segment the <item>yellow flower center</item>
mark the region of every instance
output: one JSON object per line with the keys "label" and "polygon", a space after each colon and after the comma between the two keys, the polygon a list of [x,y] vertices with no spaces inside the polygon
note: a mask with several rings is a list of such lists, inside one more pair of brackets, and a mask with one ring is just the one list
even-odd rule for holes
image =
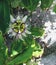
{"label": "yellow flower center", "polygon": [[21,23],[22,21],[21,20],[17,20],[16,22],[12,24],[12,30],[13,28],[14,32],[19,33],[19,30],[21,34],[24,30],[25,28],[25,23]]}

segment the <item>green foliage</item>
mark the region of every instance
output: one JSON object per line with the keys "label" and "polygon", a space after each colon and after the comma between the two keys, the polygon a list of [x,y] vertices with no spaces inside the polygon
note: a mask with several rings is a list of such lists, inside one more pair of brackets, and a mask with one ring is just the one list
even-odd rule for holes
{"label": "green foliage", "polygon": [[56,4],[53,9],[53,10],[56,14]]}
{"label": "green foliage", "polygon": [[20,0],[14,0],[12,1],[11,2],[11,7],[13,8],[17,8],[21,2]]}
{"label": "green foliage", "polygon": [[40,45],[40,44],[35,41],[37,40],[34,40],[35,45],[34,50],[32,54],[33,57],[41,57],[44,51],[43,47],[42,49]]}
{"label": "green foliage", "polygon": [[33,38],[32,35],[28,35],[26,36],[28,37],[24,38],[25,42],[27,45],[31,45],[32,43]]}
{"label": "green foliage", "polygon": [[7,0],[1,0],[0,3],[0,29],[4,34],[6,30],[9,25],[10,17],[10,8],[8,3]]}
{"label": "green foliage", "polygon": [[[9,49],[8,51],[9,48],[8,47],[6,51],[6,47],[4,43],[5,39],[4,41],[5,36],[3,39],[3,36],[4,35],[9,25],[10,17],[11,11],[10,13],[11,8],[15,8],[20,7],[22,8],[23,7],[27,9],[29,11],[31,11],[31,13],[35,10],[39,3],[39,1],[41,1],[41,5],[39,6],[43,9],[42,10],[49,8],[53,2],[53,0],[1,0],[0,3],[0,16],[1,14],[0,19],[0,30],[3,32],[1,33],[0,31],[0,63],[2,65],[13,65],[20,64],[26,62],[30,59],[32,58],[32,56],[38,57],[42,55],[43,54],[43,50],[39,44],[34,40],[33,36],[38,36],[36,37],[40,36],[41,37],[42,36],[44,32],[43,28],[35,27],[31,27],[29,31],[32,33],[28,35],[26,32],[27,37],[25,37],[23,36],[24,41],[20,40],[16,40],[16,38],[11,39],[13,38],[8,38],[13,40],[9,40],[14,42],[10,43],[11,45],[10,56],[8,53]],[[56,4],[54,7],[54,11],[56,12]],[[2,33],[4,34],[2,36]],[[6,41],[8,41],[7,38]],[[7,58],[6,56],[7,53]]]}
{"label": "green foliage", "polygon": [[44,51],[43,49],[35,51],[34,51],[32,55],[32,56],[37,57],[41,57]]}
{"label": "green foliage", "polygon": [[8,65],[13,65],[22,63],[28,61],[26,60],[30,60],[28,59],[32,57],[32,52],[33,54],[34,47],[30,46],[29,47],[29,48],[24,51],[26,52],[24,52],[16,57],[16,58],[9,62]]}
{"label": "green foliage", "polygon": [[23,46],[23,41],[19,40],[17,40],[13,41],[13,44],[11,46],[12,50],[11,48],[12,54],[10,55],[14,56],[21,53],[21,51],[22,53],[24,49],[23,48],[24,44]]}
{"label": "green foliage", "polygon": [[31,11],[34,11],[36,8],[39,2],[39,0],[20,0],[22,1],[22,5],[26,8]]}
{"label": "green foliage", "polygon": [[41,0],[41,8],[44,9],[49,8],[53,2],[53,0]]}
{"label": "green foliage", "polygon": [[15,41],[13,44],[12,50],[13,49],[14,49],[19,52],[20,52],[21,48],[22,50],[22,44],[23,46],[22,42],[23,43],[20,39],[19,41]]}
{"label": "green foliage", "polygon": [[12,52],[14,50],[18,52],[18,54],[22,52],[27,48],[28,48],[28,46],[32,44],[33,37],[30,35],[28,35],[25,39],[24,37],[24,41],[20,40],[14,40],[11,47],[12,47]]}
{"label": "green foliage", "polygon": [[[39,44],[36,44],[35,40],[33,38],[31,41],[27,38],[26,40],[29,40],[27,42],[32,44],[27,45],[29,46],[24,50],[25,51],[21,50],[24,51],[19,54],[17,54],[17,56],[9,62],[8,61],[8,65],[20,64],[26,62],[27,62],[27,60],[31,59],[32,55],[33,56],[37,57],[36,56],[38,57],[43,54],[43,48],[42,50]],[[19,44],[19,43],[18,42],[18,44]],[[19,47],[19,46],[18,45],[18,47]],[[18,48],[18,50],[19,50],[19,49]]]}
{"label": "green foliage", "polygon": [[44,32],[43,28],[35,27],[31,27],[30,32],[31,30],[32,35],[37,36],[42,36]]}
{"label": "green foliage", "polygon": [[4,65],[5,63],[6,57],[5,53],[6,47],[4,43],[4,41],[1,31],[0,33],[0,65]]}

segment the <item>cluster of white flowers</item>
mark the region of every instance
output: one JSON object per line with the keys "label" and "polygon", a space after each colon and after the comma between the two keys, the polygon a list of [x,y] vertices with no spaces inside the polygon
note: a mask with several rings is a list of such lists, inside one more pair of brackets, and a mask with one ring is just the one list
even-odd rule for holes
{"label": "cluster of white flowers", "polygon": [[26,23],[27,17],[27,16],[22,17],[18,16],[15,18],[11,15],[10,16],[10,22],[11,20],[8,31],[9,36],[13,36],[17,39],[25,40],[23,38],[23,37],[27,37],[27,34],[31,34],[30,30],[29,32],[28,29],[28,24]]}

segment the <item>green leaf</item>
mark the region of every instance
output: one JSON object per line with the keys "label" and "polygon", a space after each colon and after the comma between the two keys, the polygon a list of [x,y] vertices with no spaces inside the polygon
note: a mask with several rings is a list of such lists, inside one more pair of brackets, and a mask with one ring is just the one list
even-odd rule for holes
{"label": "green leaf", "polygon": [[53,10],[56,14],[56,4],[53,8]]}
{"label": "green leaf", "polygon": [[13,65],[23,63],[30,59],[32,56],[32,55],[34,48],[32,44],[30,47],[29,45],[29,48],[25,50],[22,54],[19,55],[14,59],[9,62],[8,61],[8,65]]}
{"label": "green leaf", "polygon": [[20,0],[22,1],[22,5],[26,8],[31,11],[34,11],[36,8],[39,2],[39,0]]}
{"label": "green leaf", "polygon": [[32,26],[30,30],[32,34],[32,35],[37,36],[42,36],[44,32],[43,28],[33,27]]}
{"label": "green leaf", "polygon": [[24,39],[26,43],[27,46],[28,44],[28,46],[32,44],[33,39],[32,35],[26,35],[28,36],[24,38]]}
{"label": "green leaf", "polygon": [[0,3],[0,29],[4,34],[9,25],[10,17],[10,13],[9,2],[8,4],[7,0],[1,0]]}
{"label": "green leaf", "polygon": [[41,7],[43,10],[50,7],[52,5],[53,1],[54,0],[41,0]]}
{"label": "green leaf", "polygon": [[21,52],[25,52],[23,51],[25,50],[29,47],[28,46],[32,44],[33,40],[32,36],[31,35],[27,35],[26,39],[24,36],[24,41],[18,40],[14,40],[11,46],[12,49],[11,50],[12,54],[10,55],[13,56],[23,53]]}
{"label": "green leaf", "polygon": [[34,39],[35,44],[34,51],[32,55],[34,57],[41,57],[44,52],[44,51],[43,47],[42,49],[39,43],[35,40]]}
{"label": "green leaf", "polygon": [[43,48],[42,50],[41,48],[39,52],[38,50],[33,52],[32,56],[37,57],[41,57],[44,52]]}
{"label": "green leaf", "polygon": [[11,56],[14,56],[22,52],[24,50],[22,48],[23,44],[21,43],[24,43],[20,40],[17,40],[13,41],[13,42],[11,46],[12,49],[11,50],[12,53]]}
{"label": "green leaf", "polygon": [[19,52],[22,50],[22,41],[16,41],[14,44],[13,49],[14,49]]}
{"label": "green leaf", "polygon": [[11,7],[14,8],[18,7],[21,1],[19,0],[14,0],[12,1],[11,2]]}
{"label": "green leaf", "polygon": [[4,43],[4,41],[1,31],[0,34],[0,65],[5,65],[6,57],[5,53],[6,47]]}
{"label": "green leaf", "polygon": [[4,41],[1,30],[0,32],[0,49],[2,46]]}

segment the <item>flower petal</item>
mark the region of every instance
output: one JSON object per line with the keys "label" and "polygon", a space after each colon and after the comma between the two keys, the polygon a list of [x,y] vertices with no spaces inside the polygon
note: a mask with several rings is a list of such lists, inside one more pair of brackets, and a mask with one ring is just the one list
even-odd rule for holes
{"label": "flower petal", "polygon": [[21,19],[20,16],[17,16],[16,20],[20,20]]}
{"label": "flower petal", "polygon": [[27,30],[25,30],[25,33],[30,34],[31,34],[31,32]]}
{"label": "flower petal", "polygon": [[26,15],[24,18],[23,16],[22,22],[24,23],[26,21],[27,17]]}
{"label": "flower petal", "polygon": [[28,26],[26,23],[25,25],[26,29]]}
{"label": "flower petal", "polygon": [[10,28],[8,31],[8,35],[11,31],[12,32],[14,31]]}
{"label": "flower petal", "polygon": [[19,34],[19,39],[23,41],[24,41],[21,34]]}
{"label": "flower petal", "polygon": [[25,37],[27,37],[25,33],[25,32],[21,34]]}
{"label": "flower petal", "polygon": [[14,19],[14,18],[11,14],[10,16],[10,20],[13,24],[14,23],[16,19]]}
{"label": "flower petal", "polygon": [[14,32],[13,31],[12,36],[16,36],[16,33]]}

